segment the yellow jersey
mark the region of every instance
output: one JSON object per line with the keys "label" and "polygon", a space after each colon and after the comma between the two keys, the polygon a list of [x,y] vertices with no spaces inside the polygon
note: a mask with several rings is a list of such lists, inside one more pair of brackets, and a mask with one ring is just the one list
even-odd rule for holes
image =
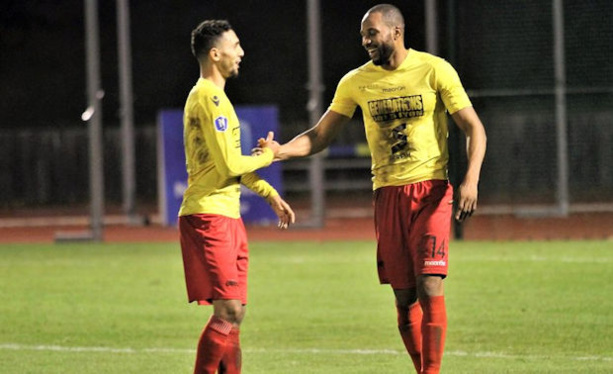
{"label": "yellow jersey", "polygon": [[407,57],[397,69],[389,71],[375,65],[371,61],[347,73],[340,81],[329,109],[345,116],[352,117],[357,106],[361,107],[367,140],[372,158],[373,189],[385,186],[395,186],[435,179],[447,179],[448,150],[447,143],[448,131],[446,111],[452,114],[472,105],[454,68],[446,60],[427,53],[409,49]]}
{"label": "yellow jersey", "polygon": [[230,101],[223,90],[209,80],[200,78],[189,94],[184,109],[184,141],[188,181],[179,213],[179,216],[194,214],[217,214],[235,218],[240,218],[240,187],[241,183],[263,197],[278,194],[274,188],[256,174],[255,170],[270,165],[273,160],[273,152],[266,147],[259,156],[246,156],[241,154],[240,129],[239,120]]}

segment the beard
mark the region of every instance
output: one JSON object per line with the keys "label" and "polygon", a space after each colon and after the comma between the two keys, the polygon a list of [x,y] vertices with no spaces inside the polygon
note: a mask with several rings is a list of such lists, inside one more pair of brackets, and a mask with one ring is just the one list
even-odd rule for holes
{"label": "beard", "polygon": [[374,65],[380,66],[388,63],[392,54],[393,48],[392,48],[386,44],[381,44],[377,49],[377,56],[373,58],[372,59]]}
{"label": "beard", "polygon": [[235,65],[235,63],[233,62],[228,62],[227,64],[223,64],[220,69],[225,79],[235,78],[238,77],[239,73],[239,66]]}

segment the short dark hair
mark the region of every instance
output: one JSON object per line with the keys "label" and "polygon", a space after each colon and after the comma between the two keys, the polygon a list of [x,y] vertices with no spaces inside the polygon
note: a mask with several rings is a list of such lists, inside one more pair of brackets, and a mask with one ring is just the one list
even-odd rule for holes
{"label": "short dark hair", "polygon": [[204,56],[214,47],[215,43],[223,33],[233,29],[228,20],[205,20],[194,29],[191,34],[191,49],[193,54],[198,60],[203,56]]}
{"label": "short dark hair", "polygon": [[387,25],[391,27],[398,26],[404,28],[404,18],[400,10],[396,6],[389,4],[380,4],[374,6],[368,10],[367,14],[377,13],[381,13],[384,21]]}

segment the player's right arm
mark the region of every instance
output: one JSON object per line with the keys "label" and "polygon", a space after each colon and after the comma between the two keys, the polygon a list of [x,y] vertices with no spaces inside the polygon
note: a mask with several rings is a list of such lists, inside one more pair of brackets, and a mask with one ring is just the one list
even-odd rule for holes
{"label": "player's right arm", "polygon": [[342,78],[337,87],[332,103],[328,109],[314,126],[281,146],[274,160],[285,160],[298,157],[306,157],[317,153],[327,148],[350,120],[353,115],[357,105],[354,99],[355,85],[352,81],[351,77],[355,73],[351,72]]}
{"label": "player's right arm", "polygon": [[300,134],[288,142],[281,146],[275,159],[280,160],[286,160],[292,158],[309,156],[319,152],[327,148],[351,118],[331,110],[327,110],[314,127]]}
{"label": "player's right arm", "polygon": [[222,111],[210,100],[205,99],[200,102],[202,106],[202,110],[199,121],[209,153],[212,158],[216,168],[222,175],[226,175],[230,177],[237,177],[254,171],[271,164],[279,146],[274,140],[274,135],[271,131],[261,145],[262,151],[259,155],[246,156],[241,154],[240,136],[238,135],[240,130],[238,121],[235,122],[231,119],[235,117],[232,113]]}

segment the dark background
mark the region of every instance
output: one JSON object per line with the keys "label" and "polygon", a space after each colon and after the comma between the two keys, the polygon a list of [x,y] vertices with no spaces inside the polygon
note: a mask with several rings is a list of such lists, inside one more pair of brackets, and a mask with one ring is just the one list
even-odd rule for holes
{"label": "dark background", "polygon": [[[134,0],[130,3],[134,102],[136,126],[154,124],[159,108],[182,107],[187,94],[199,75],[198,66],[190,51],[190,32],[202,20],[212,18],[228,19],[234,27],[245,51],[239,79],[230,81],[225,88],[234,104],[279,104],[281,122],[307,121],[306,104],[308,97],[306,1],[228,1]],[[85,84],[85,49],[83,0],[3,0],[0,10],[0,128],[61,127],[80,125],[80,116],[86,107]],[[362,16],[376,1],[321,1],[321,25],[325,108],[331,99],[338,80],[347,72],[367,61],[367,55],[361,46],[359,31]],[[112,0],[99,0],[102,84],[105,94],[103,105],[105,126],[118,126],[118,96],[116,3]],[[407,19],[407,44],[418,49],[424,49],[423,16],[423,1],[390,1],[400,7]]]}
{"label": "dark background", "polygon": [[[516,1],[508,0],[438,0],[438,54],[453,63],[488,133],[488,148],[480,185],[480,201],[486,204],[554,204],[558,187],[558,142],[555,91],[553,5],[551,0]],[[0,208],[7,206],[82,203],[88,201],[88,157],[87,126],[79,119],[86,106],[84,13],[82,0],[1,0],[0,7]],[[151,204],[157,196],[157,135],[155,126],[157,114],[162,108],[181,108],[200,71],[190,51],[190,31],[204,19],[227,18],[237,31],[246,52],[238,79],[230,80],[225,89],[235,105],[275,104],[279,107],[281,131],[275,137],[283,142],[311,126],[306,108],[308,92],[306,1],[202,0],[130,0],[134,101],[137,196]],[[612,203],[613,197],[613,2],[609,0],[564,0],[563,5],[564,32],[560,33],[565,52],[567,129],[564,156],[568,161],[571,203]],[[379,1],[353,0],[321,0],[323,107],[328,106],[340,77],[369,59],[360,44],[360,22],[365,12]],[[99,0],[102,86],[106,94],[103,101],[105,192],[108,201],[121,202],[121,137],[119,119],[116,18],[116,0]],[[339,160],[344,168],[326,170],[326,192],[370,194],[368,159]],[[406,45],[419,50],[425,50],[424,5],[428,0],[391,1],[404,13],[407,28]],[[464,137],[451,125],[451,175],[462,175],[465,166]],[[333,145],[351,146],[365,141],[360,116],[356,114],[353,126],[346,126]],[[285,162],[283,174],[287,185],[307,186],[305,170]]]}

